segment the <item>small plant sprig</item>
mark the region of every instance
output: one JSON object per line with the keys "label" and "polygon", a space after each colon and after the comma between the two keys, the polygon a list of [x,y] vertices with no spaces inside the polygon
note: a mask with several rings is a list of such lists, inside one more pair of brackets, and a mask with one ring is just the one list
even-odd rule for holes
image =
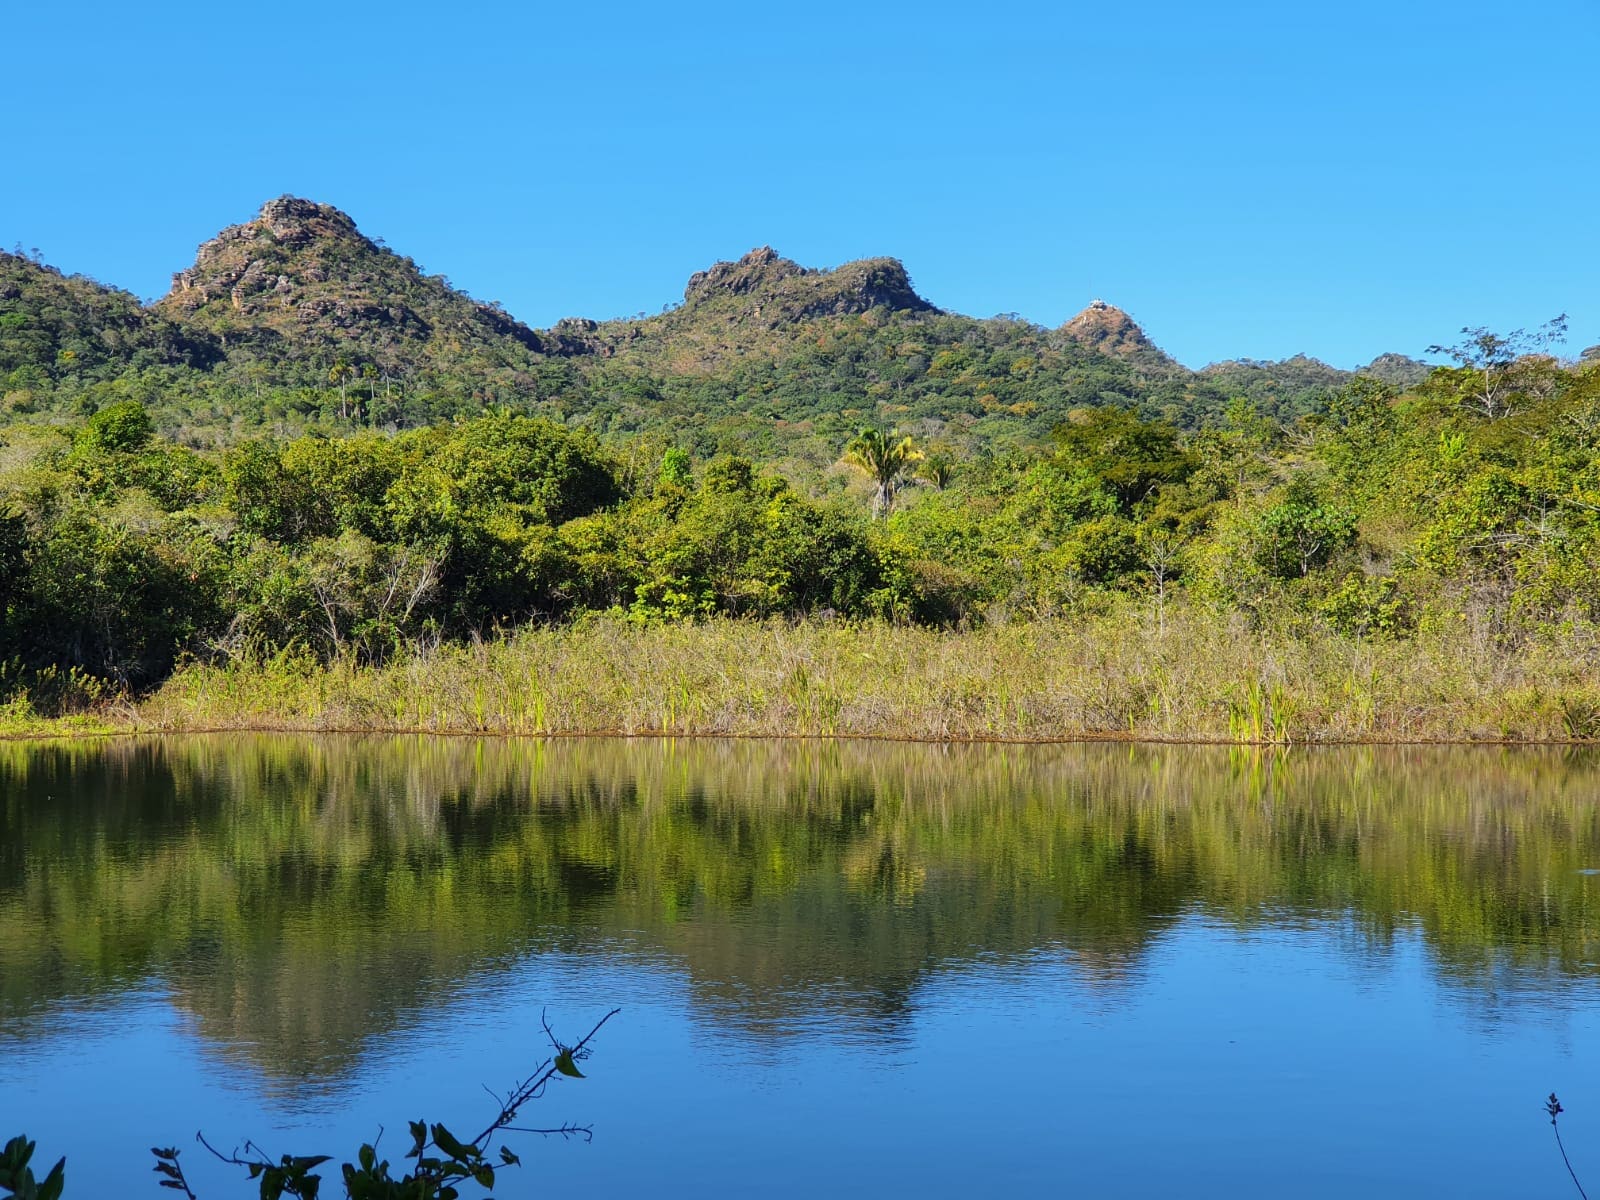
{"label": "small plant sprig", "polygon": [[173,1147],[164,1148],[152,1147],[151,1152],[157,1161],[154,1171],[164,1177],[159,1182],[159,1187],[182,1191],[188,1200],[197,1200],[195,1193],[191,1190],[178,1160],[181,1152]]}
{"label": "small plant sprig", "polygon": [[1565,1111],[1560,1103],[1556,1094],[1552,1092],[1544,1104],[1564,1163],[1582,1200],[1588,1200],[1587,1195],[1572,1166],[1565,1150],[1561,1137],[1557,1120],[1558,1116]]}
{"label": "small plant sprig", "polygon": [[[409,1122],[412,1144],[404,1157],[416,1160],[412,1170],[398,1177],[391,1175],[389,1160],[378,1158],[376,1142],[362,1145],[355,1163],[342,1164],[342,1183],[350,1200],[458,1200],[460,1184],[475,1183],[492,1193],[498,1168],[520,1165],[521,1158],[505,1144],[494,1146],[497,1135],[512,1132],[592,1140],[592,1127],[569,1124],[544,1129],[515,1125],[520,1109],[542,1096],[556,1076],[584,1078],[577,1065],[592,1054],[592,1040],[619,1009],[607,1012],[581,1040],[569,1046],[559,1039],[543,1015],[540,1020],[552,1051],[528,1078],[515,1082],[503,1097],[486,1088],[499,1106],[496,1116],[481,1133],[465,1142],[440,1123]],[[274,1158],[251,1140],[225,1154],[197,1133],[197,1141],[223,1162],[246,1169],[250,1179],[258,1181],[261,1200],[318,1200],[322,1179],[314,1170],[332,1159],[327,1155],[282,1155]],[[174,1148],[152,1148],[161,1187],[180,1191],[190,1200],[197,1200],[178,1162],[179,1152]],[[56,1200],[58,1192],[38,1200]]]}

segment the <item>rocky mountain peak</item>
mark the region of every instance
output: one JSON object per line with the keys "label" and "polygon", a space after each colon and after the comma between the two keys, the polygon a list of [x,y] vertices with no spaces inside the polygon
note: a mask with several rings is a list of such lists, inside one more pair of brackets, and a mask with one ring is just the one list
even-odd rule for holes
{"label": "rocky mountain peak", "polygon": [[815,274],[791,260],[784,258],[768,245],[751,250],[735,262],[719,261],[705,271],[697,272],[690,277],[684,295],[685,304],[692,304],[721,295],[743,295],[792,277]]}
{"label": "rocky mountain peak", "polygon": [[174,275],[172,291],[155,307],[173,320],[212,331],[227,341],[250,341],[286,353],[332,353],[381,362],[397,362],[426,345],[439,357],[470,355],[472,346],[498,343],[515,357],[541,351],[544,345],[533,332],[498,309],[478,303],[438,278],[424,275],[412,260],[395,254],[363,235],[352,218],[335,207],[288,195],[268,201],[254,219],[225,229],[199,247],[193,266]]}
{"label": "rocky mountain peak", "polygon": [[840,282],[842,294],[855,300],[860,311],[879,306],[905,311],[935,311],[935,307],[915,291],[905,267],[897,258],[880,257],[848,263],[831,273]]}
{"label": "rocky mountain peak", "polygon": [[1143,360],[1152,365],[1177,365],[1146,336],[1142,329],[1126,312],[1102,299],[1097,298],[1059,328],[1061,333],[1087,348],[1126,359]]}
{"label": "rocky mountain peak", "polygon": [[875,258],[853,261],[831,270],[805,268],[765,245],[749,252],[735,262],[719,262],[690,278],[685,293],[686,309],[711,305],[744,309],[747,315],[768,323],[792,322],[823,316],[863,313],[878,306],[904,311],[932,311],[934,307],[916,293],[902,263],[892,258]]}
{"label": "rocky mountain peak", "polygon": [[1357,373],[1370,376],[1397,387],[1405,388],[1414,386],[1427,378],[1432,369],[1428,364],[1414,358],[1391,352],[1378,355],[1371,363],[1357,369]]}
{"label": "rocky mountain peak", "polygon": [[379,253],[378,247],[359,232],[353,219],[337,208],[286,195],[267,202],[253,220],[226,228],[198,248],[194,265],[173,275],[172,290],[166,300],[190,309],[227,294],[236,309],[245,307],[245,300],[258,292],[272,291],[281,297],[298,284],[325,282],[328,270],[317,260],[327,260],[329,265],[354,253],[363,256]]}
{"label": "rocky mountain peak", "polygon": [[285,195],[264,204],[254,224],[280,241],[308,240],[318,236],[343,235],[359,236],[354,220],[339,209],[297,197]]}

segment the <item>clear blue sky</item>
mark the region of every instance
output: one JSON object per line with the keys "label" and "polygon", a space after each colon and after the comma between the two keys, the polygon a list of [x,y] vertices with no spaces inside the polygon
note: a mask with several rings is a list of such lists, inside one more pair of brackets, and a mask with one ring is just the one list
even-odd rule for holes
{"label": "clear blue sky", "polygon": [[8,5],[0,98],[9,117],[0,160],[0,245],[38,247],[47,261],[155,297],[205,238],[286,191],[343,207],[365,231],[536,326],[566,315],[621,316],[678,299],[689,273],[764,243],[810,266],[887,253],[904,260],[919,291],[939,306],[984,317],[1004,310],[1055,325],[1098,295],[1129,310],[1155,340],[1185,363],[1308,352],[1347,367],[1387,349],[1416,353],[1467,324],[1509,329],[1571,313],[1574,352],[1600,336],[1600,1],[1354,0],[1319,7],[1285,3],[1044,3],[576,4],[63,4]]}

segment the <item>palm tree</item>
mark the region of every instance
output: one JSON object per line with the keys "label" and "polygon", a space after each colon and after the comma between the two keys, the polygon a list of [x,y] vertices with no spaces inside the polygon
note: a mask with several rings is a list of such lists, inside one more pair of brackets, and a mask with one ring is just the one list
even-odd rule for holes
{"label": "palm tree", "polygon": [[880,429],[868,427],[861,430],[845,449],[842,460],[865,471],[876,485],[873,506],[874,519],[887,516],[893,505],[895,496],[910,466],[924,458],[922,452],[916,449],[910,435],[896,440],[897,430],[886,433]]}
{"label": "palm tree", "polygon": [[917,478],[932,485],[935,489],[942,492],[948,485],[954,472],[954,465],[948,456],[931,452],[924,457],[916,472]]}
{"label": "palm tree", "polygon": [[346,398],[346,391],[349,379],[354,375],[354,370],[348,363],[340,358],[328,372],[329,381],[339,386],[341,399],[340,406],[340,418],[347,418],[349,414]]}

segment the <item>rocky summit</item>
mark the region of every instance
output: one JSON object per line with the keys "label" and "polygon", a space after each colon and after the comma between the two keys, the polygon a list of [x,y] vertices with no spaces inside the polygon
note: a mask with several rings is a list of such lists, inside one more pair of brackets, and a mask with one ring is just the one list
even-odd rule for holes
{"label": "rocky summit", "polygon": [[1156,346],[1126,312],[1100,299],[1096,299],[1060,327],[1061,333],[1087,348],[1118,357],[1145,368],[1167,371],[1180,369],[1177,363]]}
{"label": "rocky summit", "polygon": [[333,207],[286,195],[266,203],[253,220],[227,228],[199,248],[193,266],[174,274],[171,292],[154,307],[177,322],[213,333],[226,344],[241,345],[272,358],[308,354],[370,360],[399,372],[412,359],[425,358],[435,363],[481,358],[515,362],[546,349],[538,334],[497,308],[476,302],[438,277],[425,275],[410,258],[397,255],[363,235],[348,215]]}
{"label": "rocky summit", "polygon": [[742,314],[769,323],[802,320],[820,316],[864,313],[876,307],[907,312],[934,311],[934,306],[917,294],[902,263],[892,258],[873,258],[851,262],[829,271],[805,268],[768,247],[760,247],[733,262],[720,262],[690,277],[684,296],[685,307],[697,307],[747,297],[752,301],[742,306]]}

